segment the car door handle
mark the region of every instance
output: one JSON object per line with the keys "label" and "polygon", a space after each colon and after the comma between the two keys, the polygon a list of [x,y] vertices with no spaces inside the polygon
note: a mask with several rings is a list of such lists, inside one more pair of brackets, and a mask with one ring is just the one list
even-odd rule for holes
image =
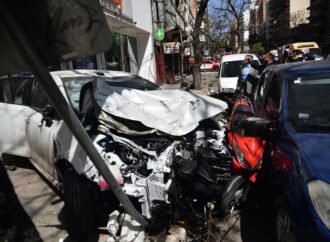
{"label": "car door handle", "polygon": [[53,120],[51,118],[47,117],[43,117],[38,126],[40,127],[44,126],[43,125],[44,122],[46,127],[50,127],[53,123]]}
{"label": "car door handle", "polygon": [[29,124],[30,122],[30,118],[28,116],[25,120],[26,124]]}

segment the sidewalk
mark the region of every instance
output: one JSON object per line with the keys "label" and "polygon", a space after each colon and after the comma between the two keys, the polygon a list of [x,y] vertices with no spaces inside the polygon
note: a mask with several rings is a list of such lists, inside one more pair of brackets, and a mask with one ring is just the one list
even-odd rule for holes
{"label": "sidewalk", "polygon": [[[201,90],[197,90],[191,89],[189,90],[195,93],[207,95],[207,93],[210,88],[216,90],[217,90],[217,80],[218,80],[217,76],[217,72],[202,72],[201,75],[201,84],[202,88]],[[168,90],[179,89],[184,89],[191,86],[193,83],[193,76],[191,75],[184,75],[182,80],[175,84],[164,84],[160,87]]]}

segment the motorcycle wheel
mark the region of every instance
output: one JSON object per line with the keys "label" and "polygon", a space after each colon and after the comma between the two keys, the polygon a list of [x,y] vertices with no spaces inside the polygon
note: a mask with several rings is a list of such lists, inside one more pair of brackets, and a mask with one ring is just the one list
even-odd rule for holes
{"label": "motorcycle wheel", "polygon": [[284,196],[280,196],[276,199],[274,207],[275,214],[274,219],[275,232],[277,242],[295,242],[297,241],[292,229],[291,219],[288,211]]}
{"label": "motorcycle wheel", "polygon": [[228,182],[220,199],[219,210],[220,214],[224,216],[228,215],[232,210],[234,207],[238,205],[242,198],[244,193],[244,187],[245,179],[241,176],[236,175],[238,176],[233,176]]}

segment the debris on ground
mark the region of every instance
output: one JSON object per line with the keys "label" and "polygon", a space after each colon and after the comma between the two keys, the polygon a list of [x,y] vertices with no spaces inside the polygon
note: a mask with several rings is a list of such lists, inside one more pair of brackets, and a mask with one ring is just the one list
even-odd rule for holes
{"label": "debris on ground", "polygon": [[109,219],[107,226],[107,228],[110,234],[110,236],[107,242],[128,242],[132,241],[137,242],[143,242],[145,237],[145,234],[144,227],[142,226],[129,215],[130,214],[124,213],[120,213],[119,211],[115,210],[110,214]]}

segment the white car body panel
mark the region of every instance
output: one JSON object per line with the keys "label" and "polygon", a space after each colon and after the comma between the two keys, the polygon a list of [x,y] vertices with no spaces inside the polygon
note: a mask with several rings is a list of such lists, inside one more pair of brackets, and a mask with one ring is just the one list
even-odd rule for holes
{"label": "white car body panel", "polygon": [[53,120],[51,126],[47,127],[45,122],[42,122],[42,114],[36,111],[30,118],[29,123],[27,123],[26,132],[26,137],[28,141],[31,152],[31,159],[37,163],[42,168],[46,171],[52,176],[56,177],[56,171],[53,163],[55,159],[54,140],[54,133],[57,128],[58,124],[58,120]]}
{"label": "white car body panel", "polygon": [[238,81],[238,77],[234,77],[228,78],[221,77],[220,80],[220,88],[219,90],[222,94],[222,92],[229,93],[234,93],[237,88]]}
{"label": "white car body panel", "polygon": [[26,137],[26,124],[30,121],[30,117],[36,113],[36,111],[27,106],[12,104],[4,103],[0,103],[0,110],[1,114],[0,123],[0,132],[1,136],[0,143],[0,154],[6,153],[8,154],[31,158],[31,152],[30,145]]}

